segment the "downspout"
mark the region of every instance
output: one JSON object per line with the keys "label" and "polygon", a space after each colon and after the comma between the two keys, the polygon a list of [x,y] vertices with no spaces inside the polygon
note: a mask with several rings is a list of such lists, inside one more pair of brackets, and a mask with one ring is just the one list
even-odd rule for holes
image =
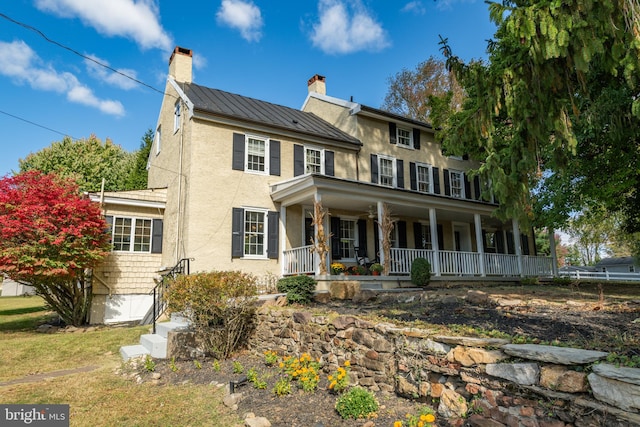
{"label": "downspout", "polygon": [[[180,259],[180,254],[179,254],[181,242],[181,222],[182,218],[181,213],[182,191],[183,169],[183,152],[184,130],[184,116],[185,112],[183,110],[181,113],[179,155],[179,159],[178,204],[177,208],[176,231],[175,263]],[[182,106],[181,111],[186,105],[181,101]]]}

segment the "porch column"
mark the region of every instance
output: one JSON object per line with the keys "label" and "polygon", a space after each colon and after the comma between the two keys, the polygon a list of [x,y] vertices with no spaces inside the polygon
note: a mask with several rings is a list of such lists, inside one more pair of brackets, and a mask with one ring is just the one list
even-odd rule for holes
{"label": "porch column", "polygon": [[287,236],[286,235],[286,220],[287,222],[286,213],[287,212],[286,207],[281,205],[280,210],[280,224],[279,222],[280,232],[279,234],[280,238],[280,249],[279,260],[281,267],[281,275],[284,276],[286,267],[284,257],[284,253],[286,249]]}
{"label": "porch column", "polygon": [[436,210],[433,208],[429,208],[429,220],[431,239],[431,243],[434,256],[433,257],[433,265],[432,265],[434,276],[441,276],[441,271],[439,261],[440,260],[439,255],[440,247],[439,249],[438,240],[437,221]]}
{"label": "porch column", "polygon": [[383,266],[385,262],[383,246],[383,231],[381,226],[381,222],[383,217],[383,202],[379,201],[377,203],[377,216],[378,220],[377,222],[378,230],[378,234],[377,232],[379,243],[378,241],[379,253],[379,261]]}
{"label": "porch column", "polygon": [[517,259],[518,267],[518,271],[521,277],[525,276],[524,275],[522,254],[521,241],[518,221],[514,218],[512,220],[512,224],[514,239],[514,243]]}
{"label": "porch column", "polygon": [[[318,252],[314,250],[313,255],[314,271],[317,276],[320,272],[320,256]],[[314,247],[317,247],[318,227],[314,220]],[[330,256],[326,256],[326,270],[329,274],[331,272],[330,267]],[[321,195],[315,192],[314,197],[315,202],[321,203],[322,199]],[[327,220],[329,219],[325,216],[325,223],[323,226],[325,230],[329,230]]]}
{"label": "porch column", "polygon": [[479,255],[479,261],[480,259],[479,265],[481,277],[486,277],[485,259],[484,252],[484,243],[482,234],[482,230],[481,219],[480,214],[475,213],[474,216],[474,222],[476,239],[476,243],[477,251]]}
{"label": "porch column", "polygon": [[557,256],[556,247],[555,234],[555,230],[549,227],[550,256],[551,254],[552,262],[552,271],[553,277],[557,277],[558,275],[558,269]]}

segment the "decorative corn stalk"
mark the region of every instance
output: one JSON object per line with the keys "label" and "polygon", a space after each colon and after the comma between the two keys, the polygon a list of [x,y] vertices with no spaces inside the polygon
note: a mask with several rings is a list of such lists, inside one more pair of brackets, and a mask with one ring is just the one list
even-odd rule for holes
{"label": "decorative corn stalk", "polygon": [[327,235],[324,230],[324,221],[327,211],[322,208],[321,202],[315,200],[314,205],[314,213],[311,215],[312,219],[312,223],[315,227],[317,231],[314,241],[311,242],[312,246],[311,251],[319,254],[320,267],[319,272],[322,276],[327,274],[326,260],[329,249],[327,242],[330,238],[331,234]]}
{"label": "decorative corn stalk", "polygon": [[383,203],[382,208],[382,216],[379,222],[381,230],[382,240],[382,247],[384,260],[383,267],[383,275],[389,275],[391,265],[390,260],[391,238],[391,234],[394,228],[394,223],[397,221],[391,217],[391,212],[386,203]]}

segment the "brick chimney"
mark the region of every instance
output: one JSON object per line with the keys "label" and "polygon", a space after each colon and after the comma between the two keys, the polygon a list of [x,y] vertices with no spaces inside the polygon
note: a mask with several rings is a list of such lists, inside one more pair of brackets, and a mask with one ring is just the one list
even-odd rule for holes
{"label": "brick chimney", "polygon": [[177,82],[190,83],[192,82],[192,58],[193,54],[192,50],[176,46],[171,56],[169,62],[169,76],[173,77]]}
{"label": "brick chimney", "polygon": [[322,95],[326,95],[326,78],[317,74],[308,80],[308,92],[310,93],[314,92]]}

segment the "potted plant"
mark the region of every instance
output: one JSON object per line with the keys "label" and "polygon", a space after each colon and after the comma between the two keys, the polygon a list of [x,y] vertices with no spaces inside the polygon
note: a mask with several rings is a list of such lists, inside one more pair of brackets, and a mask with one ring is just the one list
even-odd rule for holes
{"label": "potted plant", "polygon": [[380,275],[384,269],[384,267],[379,263],[373,263],[369,268],[373,275],[376,276]]}
{"label": "potted plant", "polygon": [[333,262],[330,267],[332,276],[333,275],[339,275],[345,272],[346,268],[345,265],[339,262]]}

